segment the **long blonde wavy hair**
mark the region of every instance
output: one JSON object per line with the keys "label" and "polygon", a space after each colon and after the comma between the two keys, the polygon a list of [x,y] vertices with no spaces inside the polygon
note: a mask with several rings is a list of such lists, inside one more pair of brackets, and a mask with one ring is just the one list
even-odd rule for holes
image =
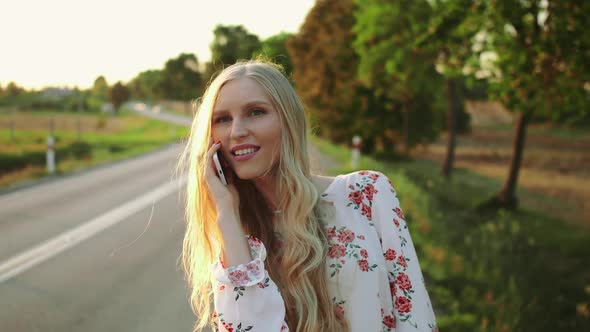
{"label": "long blonde wavy hair", "polygon": [[[211,122],[212,112],[220,89],[229,81],[244,77],[252,78],[266,91],[279,115],[282,129],[279,158],[266,172],[276,175],[279,207],[283,212],[273,224],[273,214],[267,202],[251,180],[241,180],[233,172],[233,178],[240,197],[239,214],[245,232],[262,240],[268,250],[265,264],[270,276],[278,286],[286,306],[286,321],[292,331],[342,331],[347,329],[345,320],[336,311],[328,292],[325,263],[328,246],[321,219],[320,194],[311,180],[310,165],[307,147],[309,129],[303,105],[279,66],[264,60],[251,60],[239,62],[225,69],[210,83],[203,96],[192,124],[187,144],[178,164],[178,170],[188,173],[185,197],[185,210],[186,228],[181,259],[187,282],[191,290],[190,300],[193,311],[199,318],[195,324],[194,331],[198,331],[207,325],[213,323],[211,303],[212,295],[212,278],[209,268],[221,255],[221,236],[216,222],[217,212],[204,182],[205,156],[211,142]],[[280,234],[282,243],[279,247],[275,232]]]}

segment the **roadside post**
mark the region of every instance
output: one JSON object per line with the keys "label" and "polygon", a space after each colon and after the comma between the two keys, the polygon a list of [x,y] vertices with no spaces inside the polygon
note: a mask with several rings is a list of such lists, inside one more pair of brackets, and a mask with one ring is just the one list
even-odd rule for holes
{"label": "roadside post", "polygon": [[55,170],[55,157],[54,144],[54,140],[53,136],[49,136],[47,139],[47,150],[46,157],[47,167],[47,171],[49,174],[53,174]]}
{"label": "roadside post", "polygon": [[361,144],[362,140],[360,136],[359,135],[355,135],[352,139],[352,168],[354,169],[358,169],[359,165],[360,153]]}

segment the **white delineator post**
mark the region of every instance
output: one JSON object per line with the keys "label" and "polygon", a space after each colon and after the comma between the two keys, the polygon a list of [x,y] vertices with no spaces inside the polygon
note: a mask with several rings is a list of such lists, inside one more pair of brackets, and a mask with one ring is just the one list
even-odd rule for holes
{"label": "white delineator post", "polygon": [[359,164],[360,154],[360,149],[362,140],[360,136],[356,135],[352,138],[352,167],[353,169],[357,169]]}
{"label": "white delineator post", "polygon": [[55,170],[55,159],[54,142],[54,138],[50,135],[47,139],[47,151],[46,155],[47,171],[49,174],[53,174]]}

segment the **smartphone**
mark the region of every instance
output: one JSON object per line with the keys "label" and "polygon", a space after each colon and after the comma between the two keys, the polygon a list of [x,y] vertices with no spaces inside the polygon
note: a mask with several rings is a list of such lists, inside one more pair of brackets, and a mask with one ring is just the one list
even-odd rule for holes
{"label": "smartphone", "polygon": [[216,170],[218,175],[220,179],[224,185],[227,185],[227,182],[222,168],[219,159],[218,154],[216,151],[213,156],[213,158]]}

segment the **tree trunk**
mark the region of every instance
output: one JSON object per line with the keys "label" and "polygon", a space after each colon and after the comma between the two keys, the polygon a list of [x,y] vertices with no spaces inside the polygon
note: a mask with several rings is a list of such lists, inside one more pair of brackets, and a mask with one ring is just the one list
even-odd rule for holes
{"label": "tree trunk", "polygon": [[526,133],[526,128],[529,116],[526,112],[519,112],[516,119],[516,123],[514,128],[513,149],[510,164],[509,173],[503,188],[490,200],[482,205],[483,208],[506,208],[513,209],[517,207],[518,203],[517,198],[515,194],[520,167],[523,155]]}
{"label": "tree trunk", "polygon": [[402,145],[403,143],[402,150],[402,155],[407,156],[409,152],[409,103],[405,103],[405,104],[402,110],[402,119],[403,123],[402,134]]}
{"label": "tree trunk", "polygon": [[446,79],[448,109],[447,112],[447,128],[448,132],[447,145],[447,151],[443,166],[441,173],[445,178],[450,178],[454,160],[456,139],[456,124],[458,99],[457,92],[457,85],[454,79]]}

